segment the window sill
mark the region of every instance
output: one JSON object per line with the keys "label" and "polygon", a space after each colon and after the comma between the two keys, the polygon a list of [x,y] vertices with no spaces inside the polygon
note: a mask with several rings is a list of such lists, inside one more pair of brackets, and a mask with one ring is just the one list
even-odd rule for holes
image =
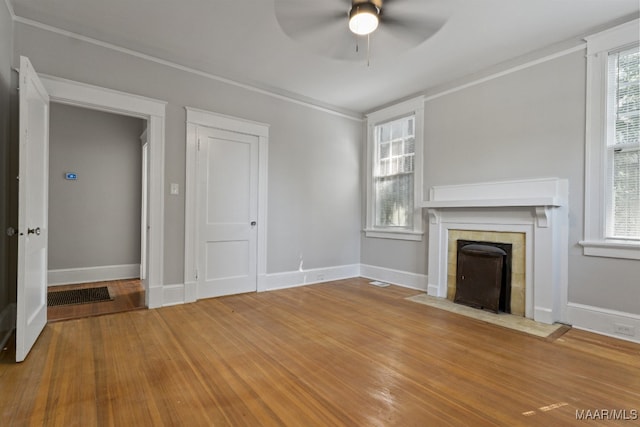
{"label": "window sill", "polygon": [[580,241],[579,243],[583,248],[584,255],[589,256],[594,256],[625,259],[640,260],[640,242],[609,241],[601,240],[589,240],[587,241]]}
{"label": "window sill", "polygon": [[396,230],[374,229],[365,229],[365,236],[371,238],[381,238],[401,240],[417,241],[421,241],[424,233],[410,230]]}

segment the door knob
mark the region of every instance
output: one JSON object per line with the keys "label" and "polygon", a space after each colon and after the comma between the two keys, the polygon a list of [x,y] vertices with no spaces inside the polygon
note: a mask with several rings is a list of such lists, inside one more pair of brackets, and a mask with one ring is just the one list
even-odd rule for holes
{"label": "door knob", "polygon": [[38,227],[34,229],[28,228],[27,232],[28,236],[30,234],[35,234],[39,236],[41,233],[40,227]]}
{"label": "door knob", "polygon": [[257,222],[255,221],[253,221],[249,224],[252,226],[256,226],[257,224]]}

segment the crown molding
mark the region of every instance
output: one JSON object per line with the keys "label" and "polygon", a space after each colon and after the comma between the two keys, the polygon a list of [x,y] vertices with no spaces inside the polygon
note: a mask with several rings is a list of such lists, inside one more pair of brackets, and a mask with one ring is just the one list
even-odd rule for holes
{"label": "crown molding", "polygon": [[15,21],[16,20],[16,16],[12,5],[11,2],[11,0],[5,0],[4,2],[7,8],[12,19],[13,20]]}
{"label": "crown molding", "polygon": [[548,55],[514,66],[505,69],[467,82],[445,90],[429,95],[424,95],[425,103],[433,100],[468,88],[523,70],[576,52],[582,51],[586,49],[586,42],[581,42],[576,45]]}
{"label": "crown molding", "polygon": [[[10,8],[13,21],[29,26],[88,43],[162,65],[202,77],[237,87],[288,102],[347,119],[362,122],[365,118],[357,112],[342,112],[332,108],[319,105],[315,103],[303,100],[290,96],[281,94],[244,83],[189,67],[170,61],[140,52],[69,31],[33,20],[16,16]],[[8,8],[10,4],[10,0],[6,0]]]}

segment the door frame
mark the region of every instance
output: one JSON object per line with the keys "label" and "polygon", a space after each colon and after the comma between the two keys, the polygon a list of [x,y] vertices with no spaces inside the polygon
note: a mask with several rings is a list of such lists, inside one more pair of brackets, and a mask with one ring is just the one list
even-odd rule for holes
{"label": "door frame", "polygon": [[256,286],[258,292],[267,290],[266,276],[267,248],[267,197],[269,125],[262,123],[189,107],[185,107],[187,116],[186,125],[186,172],[185,195],[185,257],[184,298],[185,302],[194,302],[197,298],[198,252],[197,192],[198,162],[197,156],[198,136],[198,127],[203,126],[227,131],[252,135],[258,137],[258,205],[257,256],[257,282]]}
{"label": "door frame", "polygon": [[142,150],[142,177],[141,218],[141,254],[140,277],[141,281],[146,281],[147,277],[147,259],[148,249],[147,245],[148,239],[148,197],[149,175],[149,145],[147,135],[147,130],[146,128],[141,136]]}
{"label": "door frame", "polygon": [[50,97],[50,102],[53,102],[140,118],[147,120],[147,135],[149,146],[149,203],[147,261],[147,278],[143,281],[145,289],[145,303],[148,308],[156,308],[164,305],[163,275],[164,239],[164,167],[166,102],[136,95],[42,74],[40,78]]}

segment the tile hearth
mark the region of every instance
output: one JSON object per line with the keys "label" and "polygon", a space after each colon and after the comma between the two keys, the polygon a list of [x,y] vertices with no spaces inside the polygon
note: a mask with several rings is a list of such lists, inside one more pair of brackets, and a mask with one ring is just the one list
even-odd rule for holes
{"label": "tile hearth", "polygon": [[571,328],[566,325],[557,323],[552,325],[538,322],[524,317],[510,314],[502,313],[497,314],[454,303],[454,302],[447,299],[433,297],[426,294],[414,295],[405,299],[415,302],[462,315],[496,325],[526,333],[543,338],[545,338],[565,332]]}

